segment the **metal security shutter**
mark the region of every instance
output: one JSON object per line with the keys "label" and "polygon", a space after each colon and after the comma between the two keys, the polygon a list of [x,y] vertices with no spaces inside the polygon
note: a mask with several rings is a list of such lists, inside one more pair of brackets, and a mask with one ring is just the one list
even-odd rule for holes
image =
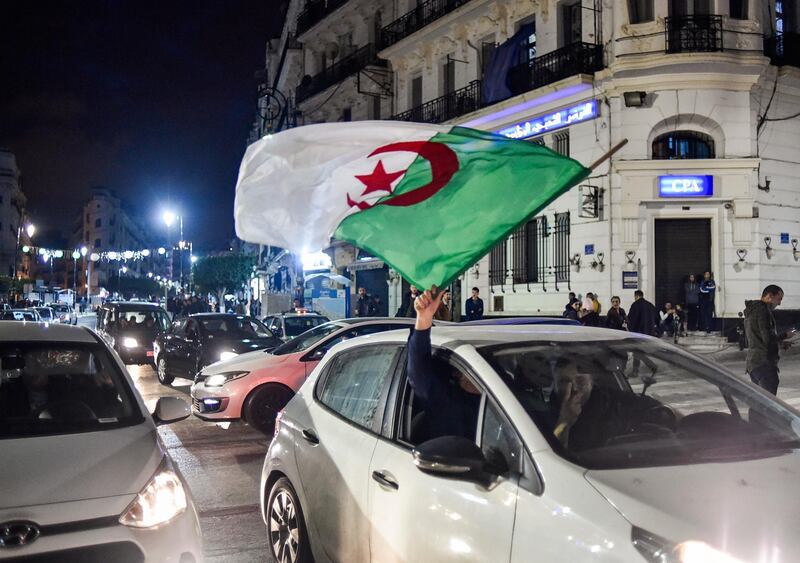
{"label": "metal security shutter", "polygon": [[683,284],[687,281],[689,273],[694,273],[700,280],[704,271],[711,270],[711,236],[710,219],[663,219],[655,221],[655,306],[660,309],[666,301],[684,304]]}

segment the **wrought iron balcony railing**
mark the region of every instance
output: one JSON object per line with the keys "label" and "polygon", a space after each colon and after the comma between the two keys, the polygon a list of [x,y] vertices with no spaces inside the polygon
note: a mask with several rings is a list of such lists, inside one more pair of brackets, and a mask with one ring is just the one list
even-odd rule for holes
{"label": "wrought iron balcony railing", "polygon": [[722,16],[718,15],[687,15],[685,16],[665,17],[666,53],[714,52],[723,50],[723,39]]}
{"label": "wrought iron balcony railing", "polygon": [[304,10],[298,15],[296,27],[296,34],[300,35],[304,33],[331,13],[346,3],[349,0],[309,0],[306,4]]}
{"label": "wrought iron balcony railing", "polygon": [[603,55],[602,46],[588,43],[577,42],[570,45],[543,55],[538,56],[534,59],[511,68],[509,72],[507,83],[511,91],[516,94],[542,87],[577,74],[593,74],[603,68]]}
{"label": "wrought iron balcony railing", "polygon": [[382,49],[392,45],[469,2],[471,0],[427,0],[388,25],[381,29],[380,49]]}
{"label": "wrought iron balcony railing", "polygon": [[481,81],[477,80],[471,82],[465,87],[393,116],[389,119],[395,120],[432,123],[440,123],[474,111],[482,107]]}
{"label": "wrought iron balcony railing", "polygon": [[304,78],[296,90],[296,101],[300,102],[318,93],[356,73],[369,65],[386,66],[386,61],[377,58],[377,49],[375,45],[370,43],[358,49],[349,55],[344,57],[319,73],[309,78]]}
{"label": "wrought iron balcony railing", "polygon": [[784,32],[783,34],[772,37],[768,37],[764,39],[765,54],[770,57],[773,64],[780,66],[786,65],[800,67],[800,34]]}

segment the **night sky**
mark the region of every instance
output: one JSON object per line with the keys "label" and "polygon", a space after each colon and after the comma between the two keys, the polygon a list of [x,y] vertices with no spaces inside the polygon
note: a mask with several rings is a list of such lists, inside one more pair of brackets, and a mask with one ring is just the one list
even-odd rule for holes
{"label": "night sky", "polygon": [[193,240],[195,248],[211,250],[225,247],[233,234],[232,212],[235,181],[255,111],[255,71],[264,66],[265,41],[281,31],[284,0],[102,1],[4,2],[0,35],[0,145],[16,152],[32,219],[43,231],[58,228],[67,236],[92,185],[102,185],[116,190],[152,232],[166,236],[160,211],[167,205],[184,212],[185,239]]}

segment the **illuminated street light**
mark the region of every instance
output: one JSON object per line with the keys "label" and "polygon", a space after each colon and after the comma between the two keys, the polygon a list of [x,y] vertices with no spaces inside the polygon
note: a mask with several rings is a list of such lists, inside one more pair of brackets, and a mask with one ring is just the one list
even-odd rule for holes
{"label": "illuminated street light", "polygon": [[142,256],[146,257],[150,256],[150,250],[146,249],[145,249],[141,251]]}
{"label": "illuminated street light", "polygon": [[76,250],[72,252],[72,256],[75,261],[76,260],[81,257],[81,255],[80,251]]}
{"label": "illuminated street light", "polygon": [[82,246],[80,250],[80,252],[81,256],[85,257],[87,255],[88,251],[88,250],[86,246]]}
{"label": "illuminated street light", "polygon": [[158,254],[160,255],[164,255],[166,253],[166,249],[162,247],[161,246],[158,250]]}
{"label": "illuminated street light", "polygon": [[171,227],[174,222],[175,222],[176,218],[176,214],[170,211],[165,211],[163,214],[163,219],[167,227]]}
{"label": "illuminated street light", "polygon": [[196,256],[192,255],[190,258],[191,263],[196,263],[198,259],[198,256]]}
{"label": "illuminated street light", "polygon": [[25,230],[29,238],[33,237],[36,231],[36,227],[32,224],[28,224]]}

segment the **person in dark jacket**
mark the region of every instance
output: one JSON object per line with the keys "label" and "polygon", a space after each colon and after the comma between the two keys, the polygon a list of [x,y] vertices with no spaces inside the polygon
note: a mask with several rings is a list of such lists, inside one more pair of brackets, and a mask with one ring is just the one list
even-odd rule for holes
{"label": "person in dark jacket", "polygon": [[438,309],[434,316],[436,320],[448,321],[452,321],[452,315],[450,307],[450,289],[446,289],[442,291],[442,297],[441,302]]}
{"label": "person in dark jacket", "polygon": [[684,290],[686,309],[688,317],[688,323],[687,330],[692,331],[697,331],[699,324],[699,313],[700,291],[700,287],[694,274],[689,274],[688,280],[684,285]]}
{"label": "person in dark jacket", "polygon": [[636,290],[634,294],[635,301],[631,306],[628,315],[628,330],[632,332],[648,335],[655,335],[658,324],[658,315],[655,306],[644,298],[644,293],[640,290]]}
{"label": "person in dark jacket", "polygon": [[608,311],[606,316],[605,323],[606,328],[617,330],[627,330],[627,316],[625,310],[620,305],[621,301],[619,296],[612,296],[611,301],[611,307]]}
{"label": "person in dark jacket", "polygon": [[372,299],[367,293],[365,288],[361,287],[358,290],[358,298],[356,306],[356,317],[368,317],[373,316]]}
{"label": "person in dark jacket", "polygon": [[434,296],[431,290],[427,290],[415,300],[414,304],[417,315],[414,328],[408,340],[407,357],[407,372],[409,383],[414,391],[415,401],[421,400],[424,410],[423,428],[416,434],[420,441],[443,436],[461,436],[475,441],[479,407],[481,399],[481,393],[464,374],[454,370],[447,363],[435,361],[432,354],[430,334],[433,318],[441,303],[443,293]]}
{"label": "person in dark jacket", "polygon": [[406,302],[404,303],[406,307],[403,316],[410,318],[416,318],[415,302],[416,298],[420,295],[418,288],[414,285],[410,285],[410,291]]}
{"label": "person in dark jacket", "polygon": [[746,362],[746,371],[754,383],[776,396],[779,380],[779,370],[778,366],[780,341],[793,335],[796,330],[792,329],[789,333],[778,334],[772,311],[781,304],[784,294],[783,290],[778,285],[768,285],[763,291],[760,300],[747,301],[744,313],[744,324],[748,347]]}
{"label": "person in dark jacket", "polygon": [[466,302],[465,311],[466,309],[466,321],[479,320],[483,319],[484,307],[483,301],[479,296],[479,290],[477,287],[473,287],[471,297]]}
{"label": "person in dark jacket", "polygon": [[707,271],[704,274],[704,279],[700,284],[700,311],[701,321],[700,330],[704,330],[709,334],[714,327],[714,323],[713,319],[715,295],[717,287],[711,272]]}
{"label": "person in dark jacket", "polygon": [[577,321],[580,321],[581,305],[581,301],[577,300],[572,301],[567,305],[563,314],[565,318]]}

